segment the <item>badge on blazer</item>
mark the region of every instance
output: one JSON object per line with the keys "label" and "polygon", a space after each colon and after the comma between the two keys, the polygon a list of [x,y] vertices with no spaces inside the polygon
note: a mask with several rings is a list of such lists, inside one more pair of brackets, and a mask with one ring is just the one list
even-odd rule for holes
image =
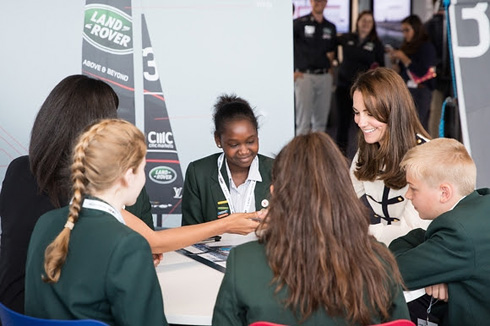
{"label": "badge on blazer", "polygon": [[217,210],[218,208],[217,219],[222,218],[227,216],[230,215],[230,210],[228,205],[228,201],[224,200],[225,201],[221,201],[217,202]]}
{"label": "badge on blazer", "polygon": [[267,199],[263,199],[261,202],[261,206],[264,208],[267,208],[269,205],[269,201]]}

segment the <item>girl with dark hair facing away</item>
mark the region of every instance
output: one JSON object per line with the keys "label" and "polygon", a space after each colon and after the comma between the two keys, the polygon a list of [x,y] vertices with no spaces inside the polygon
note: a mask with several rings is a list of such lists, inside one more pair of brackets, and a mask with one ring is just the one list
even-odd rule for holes
{"label": "girl with dark hair facing away", "polygon": [[257,211],[268,206],[268,202],[270,179],[270,172],[273,160],[268,157],[258,154],[259,147],[258,124],[253,110],[247,101],[235,95],[221,95],[215,105],[214,118],[215,129],[214,136],[217,147],[224,151],[190,163],[186,172],[183,194],[182,207],[182,225],[196,224],[223,218],[232,213]]}
{"label": "girl with dark hair facing away", "polygon": [[387,245],[394,239],[404,235],[414,228],[427,228],[429,222],[421,219],[412,204],[405,197],[408,188],[404,172],[400,169],[399,165],[406,152],[411,148],[428,140],[429,136],[422,126],[418,119],[413,100],[403,80],[395,71],[385,68],[378,68],[364,73],[357,78],[352,87],[354,119],[359,128],[358,141],[359,148],[353,160],[351,167],[351,177],[356,193],[365,203],[371,211],[371,219],[370,232],[380,241]]}
{"label": "girl with dark hair facing away", "polygon": [[152,261],[149,245],[143,237],[125,226],[119,207],[134,204],[145,182],[144,172],[146,148],[144,135],[134,126],[123,120],[101,120],[89,128],[80,136],[74,148],[71,169],[72,191],[73,195],[70,205],[47,213],[40,217],[33,231],[29,247],[26,266],[26,282],[25,309],[27,315],[49,319],[96,319],[112,325],[166,325],[160,287]]}
{"label": "girl with dark hair facing away", "polygon": [[[44,101],[35,119],[30,138],[29,155],[16,158],[10,163],[5,176],[0,194],[0,212],[2,228],[0,266],[0,301],[8,307],[20,313],[24,313],[24,287],[25,263],[30,236],[38,218],[47,211],[67,205],[70,197],[70,179],[71,151],[76,138],[85,127],[99,119],[117,117],[118,97],[111,87],[105,82],[82,75],[73,75],[65,78],[56,85]],[[143,189],[136,204],[126,209],[144,221],[149,227],[153,226],[151,211],[148,195]]]}
{"label": "girl with dark hair facing away", "polygon": [[392,60],[395,64],[394,68],[398,71],[407,85],[413,97],[418,114],[423,127],[427,130],[430,113],[430,106],[432,95],[432,91],[435,87],[435,81],[436,51],[434,46],[430,40],[420,19],[417,15],[411,15],[402,20],[401,24],[404,40],[399,50],[393,50],[390,54]]}
{"label": "girl with dark hair facing away", "polygon": [[228,256],[226,272],[219,291],[213,315],[213,325],[247,325],[256,321],[266,321],[287,325],[369,325],[408,317],[408,310],[403,295],[401,277],[393,257],[386,247],[368,234],[368,218],[366,210],[357,198],[349,179],[349,172],[346,160],[329,136],[324,133],[313,133],[296,137],[280,151],[273,164],[270,207],[264,222],[259,228],[259,241],[250,242],[233,248]]}
{"label": "girl with dark hair facing away", "polygon": [[359,14],[356,24],[356,32],[344,34],[339,37],[339,42],[342,47],[343,58],[339,68],[337,85],[335,93],[336,94],[338,118],[336,140],[339,148],[348,156],[349,131],[353,124],[352,101],[350,94],[350,88],[358,74],[378,66],[384,66],[384,50],[383,45],[377,35],[376,26],[373,15],[371,11],[364,11]]}

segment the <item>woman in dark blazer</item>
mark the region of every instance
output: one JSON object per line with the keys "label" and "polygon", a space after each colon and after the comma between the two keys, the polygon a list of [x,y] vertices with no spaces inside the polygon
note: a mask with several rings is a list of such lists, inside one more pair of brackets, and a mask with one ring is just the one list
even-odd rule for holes
{"label": "woman in dark blazer", "polygon": [[[70,189],[69,174],[70,156],[73,143],[78,135],[87,125],[99,119],[116,117],[119,100],[113,89],[105,82],[82,75],[72,75],[61,80],[50,93],[40,108],[33,125],[29,147],[29,155],[17,158],[10,163],[5,176],[0,194],[0,212],[2,228],[0,266],[0,301],[9,308],[20,313],[24,312],[24,281],[27,250],[32,231],[38,219],[42,214],[68,204]],[[148,228],[153,228],[151,209],[147,192],[143,189],[135,205],[125,208],[145,222]]]}

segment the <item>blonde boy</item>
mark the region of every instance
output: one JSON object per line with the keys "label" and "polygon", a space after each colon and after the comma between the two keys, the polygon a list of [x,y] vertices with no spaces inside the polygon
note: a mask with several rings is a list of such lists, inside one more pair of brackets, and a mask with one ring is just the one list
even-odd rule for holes
{"label": "blonde boy", "polygon": [[422,219],[433,220],[426,231],[416,229],[404,236],[394,240],[389,247],[395,255],[407,288],[412,289],[427,287],[431,295],[431,289],[443,289],[446,283],[449,295],[448,306],[448,317],[444,320],[443,325],[488,325],[490,318],[490,188],[475,190],[476,180],[476,166],[463,145],[454,139],[439,138],[409,150],[401,163],[401,168],[405,170],[409,187],[406,196],[413,204]]}

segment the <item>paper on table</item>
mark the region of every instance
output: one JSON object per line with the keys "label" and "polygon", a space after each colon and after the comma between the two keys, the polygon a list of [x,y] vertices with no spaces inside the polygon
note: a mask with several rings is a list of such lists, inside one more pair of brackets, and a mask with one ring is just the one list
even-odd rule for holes
{"label": "paper on table", "polygon": [[235,246],[248,242],[257,240],[257,237],[253,231],[247,235],[223,234],[220,240],[216,241],[197,243],[191,246],[186,247],[178,251],[188,257],[198,261],[221,272],[225,272],[227,258],[230,250]]}
{"label": "paper on table", "polygon": [[226,261],[221,261],[219,262],[215,262],[215,264],[219,265],[225,268],[226,268]]}
{"label": "paper on table", "polygon": [[216,263],[217,262],[221,262],[226,261],[227,256],[223,256],[211,253],[204,253],[206,254],[202,254],[201,257],[208,260]]}
{"label": "paper on table", "polygon": [[203,251],[198,248],[194,246],[190,246],[183,248],[193,254],[199,254],[205,252]]}
{"label": "paper on table", "polygon": [[409,291],[404,291],[404,294],[405,300],[407,303],[412,301],[426,294],[425,289],[426,288],[422,288],[420,289]]}

